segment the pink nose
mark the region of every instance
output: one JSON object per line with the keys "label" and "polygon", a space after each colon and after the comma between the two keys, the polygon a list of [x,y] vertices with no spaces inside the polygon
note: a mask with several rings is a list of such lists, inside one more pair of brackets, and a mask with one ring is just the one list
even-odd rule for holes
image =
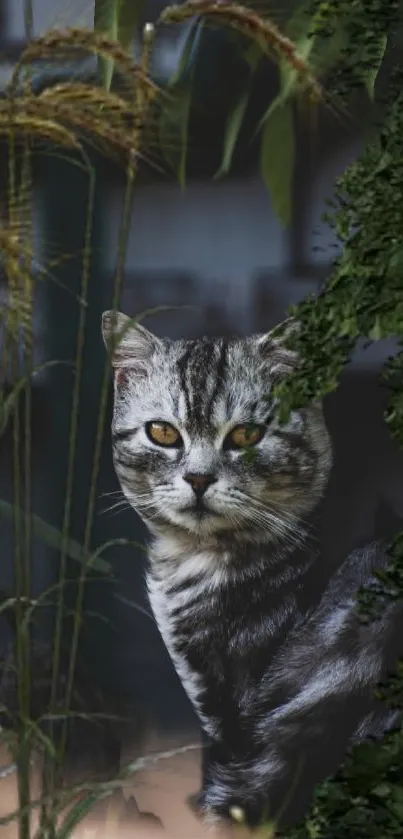
{"label": "pink nose", "polygon": [[183,478],[192,488],[195,494],[200,499],[209,486],[216,482],[218,480],[212,475],[207,474],[203,474],[187,473]]}

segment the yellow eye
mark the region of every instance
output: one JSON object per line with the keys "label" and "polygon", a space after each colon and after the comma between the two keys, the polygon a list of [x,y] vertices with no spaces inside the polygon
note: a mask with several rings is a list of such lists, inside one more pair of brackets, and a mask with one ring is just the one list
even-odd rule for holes
{"label": "yellow eye", "polygon": [[266,430],[264,426],[249,424],[237,425],[227,436],[224,442],[224,448],[229,449],[234,449],[247,448],[255,445],[260,442]]}
{"label": "yellow eye", "polygon": [[170,447],[178,447],[182,445],[182,440],[179,433],[171,424],[157,421],[147,423],[146,428],[146,432],[149,438],[155,443],[161,446]]}

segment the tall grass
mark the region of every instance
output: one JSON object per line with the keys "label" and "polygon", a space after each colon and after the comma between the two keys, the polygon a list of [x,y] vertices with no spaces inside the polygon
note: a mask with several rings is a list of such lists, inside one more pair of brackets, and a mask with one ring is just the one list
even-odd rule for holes
{"label": "tall grass", "polygon": [[[119,154],[126,164],[126,184],[113,286],[113,308],[119,305],[134,187],[149,109],[160,93],[147,76],[153,27],[145,27],[142,57],[138,64],[119,45],[101,34],[78,29],[50,32],[28,44],[16,66],[4,99],[0,103],[0,133],[8,138],[7,216],[0,233],[0,241],[8,297],[1,313],[4,338],[0,403],[3,432],[12,423],[13,455],[13,516],[15,591],[3,600],[2,611],[12,612],[15,643],[14,675],[18,713],[4,706],[3,718],[13,730],[12,737],[6,727],[2,732],[16,764],[19,810],[1,823],[17,818],[20,839],[32,837],[32,812],[39,811],[34,831],[38,837],[67,837],[96,801],[114,792],[115,786],[63,787],[63,771],[77,664],[86,578],[107,545],[93,553],[91,543],[101,445],[105,426],[110,361],[106,360],[101,392],[83,544],[79,548],[80,567],[69,654],[62,667],[67,563],[73,545],[69,536],[82,377],[94,207],[95,173],[86,147],[88,141],[108,154]],[[32,522],[31,511],[31,383],[35,373],[33,353],[33,311],[37,280],[33,258],[32,153],[39,139],[72,152],[72,165],[82,166],[88,175],[86,226],[80,290],[80,307],[75,359],[75,373],[70,420],[68,467],[66,478],[64,511],[61,533],[55,534],[60,552],[59,579],[51,594],[56,600],[52,660],[48,673],[50,691],[46,723],[32,719],[33,690],[39,675],[37,658],[32,643],[32,625],[39,603],[32,600],[31,571]],[[74,82],[56,85],[37,94],[32,87],[30,68],[35,60],[65,54],[78,48],[112,60],[120,72],[122,83],[118,94],[93,85]],[[40,800],[32,800],[30,785],[32,757],[41,750],[43,767]],[[11,372],[14,388],[10,395],[5,389],[6,371]],[[32,14],[27,10],[27,29],[31,28]],[[45,539],[53,532],[42,523]],[[60,678],[63,676],[64,696],[60,697]]]}

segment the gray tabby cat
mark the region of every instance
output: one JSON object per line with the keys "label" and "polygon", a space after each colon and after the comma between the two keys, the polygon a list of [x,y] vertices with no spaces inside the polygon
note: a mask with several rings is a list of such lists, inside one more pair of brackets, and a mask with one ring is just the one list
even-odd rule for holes
{"label": "gray tabby cat", "polygon": [[115,376],[112,432],[114,465],[125,497],[147,525],[150,533],[148,591],[156,622],[183,686],[209,739],[208,758],[199,806],[206,820],[227,818],[240,807],[251,826],[269,814],[273,819],[283,807],[281,823],[289,823],[303,813],[316,782],[337,769],[350,742],[382,734],[398,717],[373,699],[373,688],[394,663],[400,648],[401,606],[385,604],[381,617],[365,626],[357,617],[355,598],[359,587],[369,583],[374,568],[385,565],[385,556],[377,543],[349,556],[337,573],[327,580],[319,547],[312,539],[313,516],[323,494],[332,464],[331,447],[320,404],[292,413],[286,425],[280,426],[274,413],[273,385],[296,365],[296,356],[271,335],[225,340],[174,341],[158,338],[122,314],[105,312],[102,324],[104,341],[111,350]]}

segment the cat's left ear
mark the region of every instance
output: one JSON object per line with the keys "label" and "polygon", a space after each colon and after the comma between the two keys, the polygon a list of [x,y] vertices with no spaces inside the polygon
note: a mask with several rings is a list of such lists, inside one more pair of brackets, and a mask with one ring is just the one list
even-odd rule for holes
{"label": "cat's left ear", "polygon": [[159,339],[133,319],[122,313],[110,309],[102,314],[102,333],[104,342],[107,348],[111,353],[111,362],[113,367],[118,369],[131,368],[140,372],[145,370],[147,362],[156,351],[161,343]]}
{"label": "cat's left ear", "polygon": [[287,341],[299,332],[299,323],[293,318],[289,318],[273,328],[270,332],[256,336],[256,340],[259,352],[263,361],[270,365],[270,371],[271,375],[285,375],[293,369],[294,369],[298,362],[298,354],[287,347]]}

